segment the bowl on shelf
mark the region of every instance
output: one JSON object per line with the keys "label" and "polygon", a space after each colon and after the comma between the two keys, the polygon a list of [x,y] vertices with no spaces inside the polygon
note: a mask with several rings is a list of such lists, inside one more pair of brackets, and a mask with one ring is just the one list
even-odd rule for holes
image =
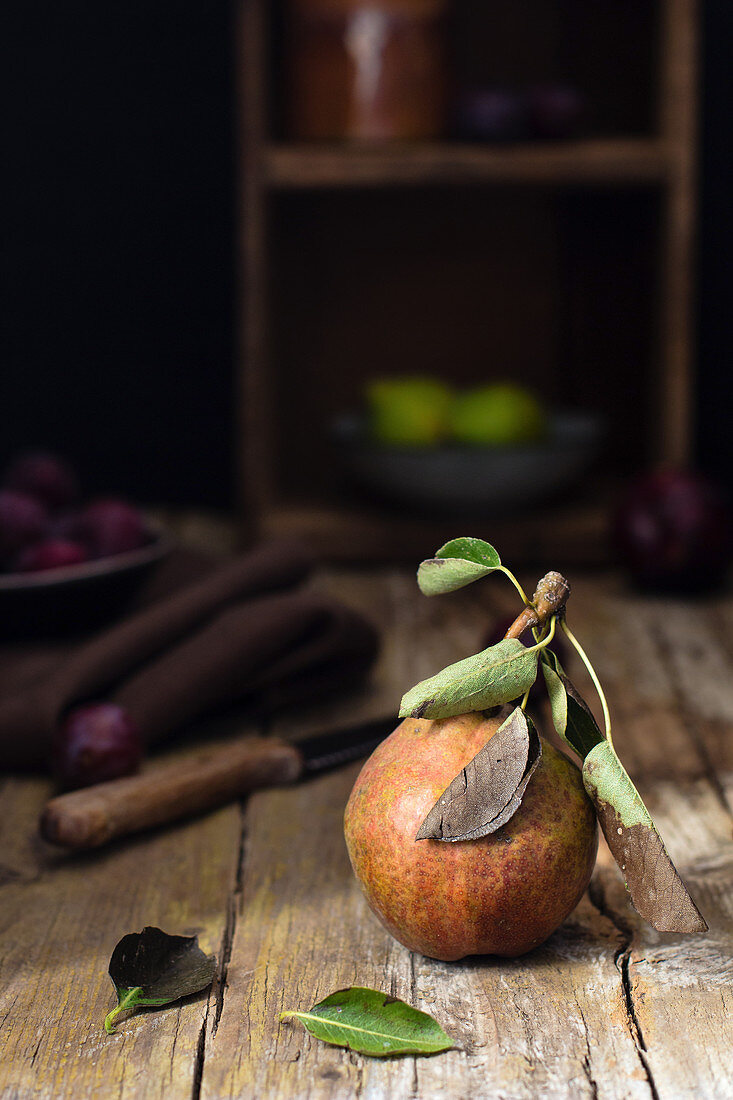
{"label": "bowl on shelf", "polygon": [[420,511],[444,514],[507,512],[545,500],[572,486],[586,471],[596,455],[602,434],[600,417],[584,412],[562,412],[549,415],[548,435],[540,442],[504,447],[478,447],[449,444],[431,448],[385,446],[370,439],[365,419],[356,415],[342,415],[332,424],[332,436],[345,472],[353,483],[382,500]]}
{"label": "bowl on shelf", "polygon": [[121,611],[149,571],[171,551],[175,540],[159,525],[147,524],[149,540],[139,548],[90,561],[36,572],[10,572],[0,574],[0,636],[37,637],[44,634],[68,634],[101,624]]}

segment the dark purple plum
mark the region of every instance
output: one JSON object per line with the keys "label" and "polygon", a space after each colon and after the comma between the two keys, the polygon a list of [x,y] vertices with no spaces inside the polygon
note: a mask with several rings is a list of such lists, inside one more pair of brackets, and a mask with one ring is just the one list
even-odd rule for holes
{"label": "dark purple plum", "polygon": [[493,142],[515,141],[526,137],[528,131],[527,108],[524,96],[507,88],[495,87],[480,87],[464,90],[459,96],[455,111],[456,127],[460,136],[469,139]]}
{"label": "dark purple plum", "polygon": [[44,507],[39,501],[32,497],[14,490],[0,490],[0,555],[6,558],[16,554],[29,544],[37,540],[42,536],[47,520],[47,514]]}
{"label": "dark purple plum", "polygon": [[99,558],[110,556],[134,550],[146,544],[149,540],[144,518],[137,508],[124,501],[112,498],[93,500],[80,514],[78,524],[78,535],[89,547],[92,557]]}
{"label": "dark purple plum", "polygon": [[586,110],[586,103],[584,97],[575,87],[559,85],[546,85],[533,88],[528,92],[528,103],[529,123],[533,136],[543,139],[563,140],[575,137]]}
{"label": "dark purple plum", "polygon": [[68,713],[55,731],[53,742],[53,766],[56,777],[65,788],[73,789],[107,781],[134,773],[139,767],[143,754],[143,745],[140,731],[131,716],[121,707],[113,703],[101,702],[81,705]]}
{"label": "dark purple plum", "polygon": [[85,546],[80,543],[58,538],[50,538],[31,545],[25,548],[16,559],[15,568],[18,572],[37,572],[80,564],[89,560],[89,553]]}
{"label": "dark purple plum", "polygon": [[733,531],[730,508],[721,490],[697,474],[682,470],[663,470],[646,475],[629,486],[619,502],[612,520],[612,536],[619,559],[639,586],[651,590],[689,592],[702,591],[720,583],[730,562],[733,549]]}
{"label": "dark purple plum", "polygon": [[67,507],[79,497],[79,486],[75,472],[63,459],[50,453],[39,451],[30,451],[21,454],[12,460],[4,479],[4,485],[8,488],[25,493],[36,498],[48,508],[54,510]]}
{"label": "dark purple plum", "polygon": [[67,540],[74,542],[83,542],[80,524],[81,510],[76,509],[52,514],[47,524],[45,534],[47,538]]}

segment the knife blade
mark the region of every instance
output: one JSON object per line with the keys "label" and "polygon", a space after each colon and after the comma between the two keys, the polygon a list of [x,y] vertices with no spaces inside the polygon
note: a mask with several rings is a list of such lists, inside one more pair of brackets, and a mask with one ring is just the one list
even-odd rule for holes
{"label": "knife blade", "polygon": [[367,755],[395,728],[399,720],[390,715],[294,742],[274,737],[248,737],[221,744],[182,758],[154,765],[138,774],[59,795],[48,802],[40,820],[40,835],[50,843],[75,850],[99,847],[117,838],[197,814],[234,800],[256,789],[293,783],[305,777],[346,764]]}

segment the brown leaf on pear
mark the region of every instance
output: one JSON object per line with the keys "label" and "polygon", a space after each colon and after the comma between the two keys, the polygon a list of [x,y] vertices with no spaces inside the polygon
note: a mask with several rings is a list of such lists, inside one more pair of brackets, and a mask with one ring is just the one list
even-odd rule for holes
{"label": "brown leaf on pear", "polygon": [[507,823],[519,807],[528,784],[542,754],[541,742],[534,725],[521,709],[517,706],[486,744],[455,777],[428,813],[416,835],[415,840],[435,839],[452,842],[477,839],[488,835]]}
{"label": "brown leaf on pear", "polygon": [[586,790],[594,804],[601,827],[610,849],[622,872],[633,903],[638,913],[658,931],[684,933],[696,933],[708,931],[708,925],[685,887],[641,798],[610,744],[604,740],[589,753],[583,765],[583,779]]}

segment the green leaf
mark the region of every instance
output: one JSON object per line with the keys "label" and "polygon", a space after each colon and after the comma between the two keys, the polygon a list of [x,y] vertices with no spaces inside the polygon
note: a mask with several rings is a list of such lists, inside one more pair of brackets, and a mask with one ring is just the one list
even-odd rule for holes
{"label": "green leaf", "polygon": [[544,649],[541,655],[543,673],[550,700],[553,723],[558,734],[583,760],[594,746],[605,740],[604,734],[600,730],[588,705],[564,672],[556,655],[550,649]]}
{"label": "green leaf", "polygon": [[434,558],[423,561],[419,567],[417,577],[419,587],[424,594],[430,596],[454,591],[490,574],[502,566],[498,552],[488,543],[479,539],[468,537],[462,537],[450,541],[438,550]]}
{"label": "green leaf", "polygon": [[453,842],[478,839],[494,832],[507,823],[518,809],[531,777],[540,760],[542,752],[540,739],[533,723],[518,706],[499,727],[478,754],[463,768],[436,802],[421,825],[415,840],[434,839]]}
{"label": "green leaf", "polygon": [[641,798],[609,742],[605,740],[589,752],[583,764],[583,780],[586,790],[594,803],[601,827],[609,847],[624,876],[633,904],[641,916],[659,931],[685,933],[707,931],[708,926],[688,892],[665,849],[663,842]]}
{"label": "green leaf", "polygon": [[158,928],[148,926],[140,933],[128,934],[117,943],[110,960],[109,973],[118,996],[118,1005],[108,1015],[105,1021],[105,1030],[111,1035],[115,1030],[114,1021],[122,1011],[140,1006],[161,1006],[202,990],[211,984],[216,970],[216,957],[205,955],[198,946],[197,936],[189,937],[169,935]]}
{"label": "green leaf", "polygon": [[523,695],[531,686],[537,675],[538,651],[526,647],[517,639],[505,639],[488,649],[449,666],[434,676],[415,685],[401,700],[400,717],[428,718],[433,719],[448,717],[472,711],[484,710],[513,700]]}
{"label": "green leaf", "polygon": [[307,1012],[289,1011],[281,1013],[280,1020],[296,1018],[317,1038],[331,1044],[348,1048],[367,1055],[380,1057],[403,1054],[429,1054],[451,1049],[454,1044],[436,1021],[430,1016],[397,999],[375,990],[361,987],[353,987],[332,993]]}

